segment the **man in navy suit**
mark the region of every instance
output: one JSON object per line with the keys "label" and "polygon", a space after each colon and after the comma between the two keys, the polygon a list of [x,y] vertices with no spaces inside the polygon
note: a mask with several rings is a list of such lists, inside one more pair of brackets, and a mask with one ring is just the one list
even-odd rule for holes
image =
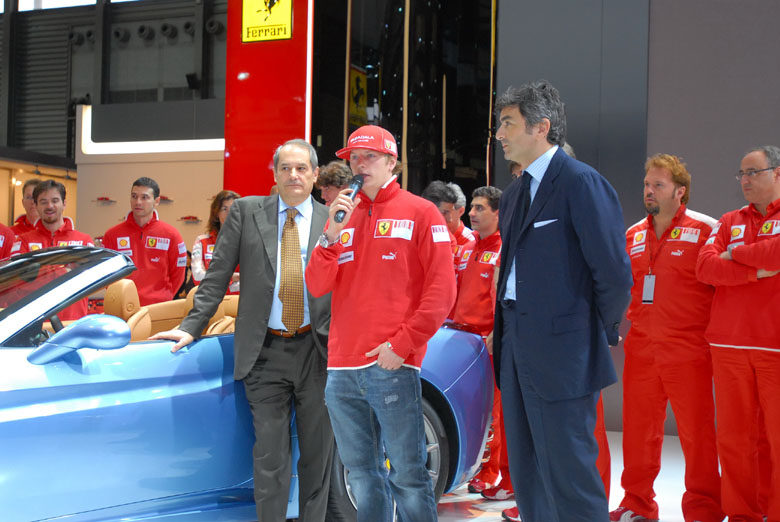
{"label": "man in navy suit", "polygon": [[564,105],[557,90],[545,80],[509,89],[495,102],[501,125],[495,135],[503,148],[505,158],[526,166],[522,175],[513,181],[501,197],[499,210],[502,247],[493,344],[495,375],[502,395],[510,469],[522,522],[606,522],[609,516],[604,487],[596,467],[598,448],[594,433],[599,390],[617,381],[608,346],[618,344],[620,321],[629,302],[632,275],[626,251],[623,216],[616,192],[598,172],[561,151],[566,135]]}

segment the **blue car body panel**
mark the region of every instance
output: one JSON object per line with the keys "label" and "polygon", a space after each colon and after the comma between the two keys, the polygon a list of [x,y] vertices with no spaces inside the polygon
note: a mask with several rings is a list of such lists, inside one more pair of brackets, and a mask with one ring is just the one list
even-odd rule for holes
{"label": "blue car body panel", "polygon": [[431,384],[445,397],[457,428],[458,460],[450,463],[454,468],[453,480],[449,483],[445,491],[451,491],[470,479],[478,470],[480,466],[492,410],[493,392],[493,381],[492,366],[485,346],[480,336],[451,328],[440,328],[435,336],[430,340],[421,370],[421,379]]}
{"label": "blue car body panel", "polygon": [[[39,350],[39,354],[54,359],[30,357],[36,347],[0,346],[0,522],[23,522],[55,519],[76,522],[127,520],[248,521],[255,519],[252,483],[253,426],[242,382],[233,381],[233,335],[207,337],[174,354],[170,352],[171,342],[140,341],[115,349]],[[479,466],[492,404],[492,373],[484,345],[478,336],[444,327],[431,339],[420,377],[439,394],[439,415],[456,430],[448,436],[458,447],[448,490],[468,480]],[[298,483],[292,475],[287,517],[298,517]],[[89,317],[65,328],[60,338],[77,339],[72,330],[98,321],[99,316]],[[101,330],[93,323],[91,344],[108,347],[117,341],[98,339]],[[292,426],[293,470],[299,457],[294,421]],[[7,314],[3,320],[23,315],[24,310]]]}

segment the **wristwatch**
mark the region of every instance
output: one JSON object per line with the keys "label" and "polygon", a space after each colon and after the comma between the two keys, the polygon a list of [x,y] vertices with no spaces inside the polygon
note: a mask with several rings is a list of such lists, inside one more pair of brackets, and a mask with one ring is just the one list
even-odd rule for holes
{"label": "wristwatch", "polygon": [[326,233],[324,233],[319,237],[318,242],[319,246],[323,248],[327,248],[335,244],[338,241],[331,242],[329,241]]}

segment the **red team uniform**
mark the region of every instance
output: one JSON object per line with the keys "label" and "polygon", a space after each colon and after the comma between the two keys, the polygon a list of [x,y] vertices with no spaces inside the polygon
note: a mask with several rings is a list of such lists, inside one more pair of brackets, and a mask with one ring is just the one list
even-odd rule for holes
{"label": "red team uniform", "polygon": [[[213,257],[218,232],[211,232],[208,234],[204,234],[197,237],[193,246],[191,267],[192,273],[192,279],[195,285],[199,285],[204,278]],[[231,281],[228,287],[227,295],[238,294],[240,289],[239,281]]]}
{"label": "red team uniform", "polygon": [[[420,368],[427,346],[427,341],[435,333],[454,300],[456,291],[450,256],[450,235],[438,210],[429,202],[406,192],[393,177],[378,193],[373,202],[364,196],[351,216],[347,227],[341,231],[339,242],[329,248],[315,247],[306,269],[306,285],[312,295],[319,296],[332,291],[332,315],[328,349],[328,369],[350,369],[363,368],[376,363],[376,356],[368,360],[364,354],[383,342],[389,341],[397,355],[405,359],[404,366]],[[354,311],[355,303],[360,303],[359,314]]]}
{"label": "red team uniform", "polygon": [[17,237],[27,232],[34,230],[35,224],[29,221],[26,214],[23,214],[17,218],[14,223],[10,228],[15,233]]}
{"label": "red team uniform", "polygon": [[138,226],[131,211],[124,222],[109,229],[103,237],[103,246],[130,256],[137,268],[128,278],[134,281],[137,287],[141,306],[171,300],[184,280],[187,259],[186,247],[178,230],[172,226],[159,220],[156,209],[151,219],[144,227]]}
{"label": "red team uniform", "polygon": [[11,252],[16,236],[12,229],[0,223],[0,260],[6,259],[10,256]]}
{"label": "red team uniform", "polygon": [[[780,198],[767,205],[766,215],[762,215],[752,204],[726,214],[720,219],[699,255],[697,274],[700,280],[716,287],[709,325],[705,334],[711,346],[717,406],[717,434],[722,473],[722,501],[724,510],[732,521],[761,522],[765,514],[769,522],[780,522],[780,321],[777,314],[780,309],[780,275],[758,279],[756,270],[780,271]],[[767,486],[759,478],[759,434],[762,413],[771,456],[771,478],[766,509],[759,504],[759,487]],[[733,261],[719,258],[720,253],[730,250]]]}
{"label": "red team uniform", "polygon": [[465,261],[463,257],[467,249],[473,249],[477,234],[462,223],[461,221],[457,231],[453,235],[456,245],[454,249],[454,253],[456,272],[462,270],[461,266]]}
{"label": "red team uniform", "polygon": [[[501,246],[500,232],[496,232],[482,240],[477,232],[473,233],[474,245],[466,245],[462,252],[458,277],[459,291],[453,314],[453,321],[474,327],[476,332],[485,337],[493,330],[496,293],[494,278],[495,269],[498,265]],[[475,478],[484,482],[490,487],[497,481],[500,471],[502,484],[511,484],[504,442],[505,437],[500,393],[494,386],[494,398],[492,412],[493,439],[488,444],[490,459],[482,465],[480,472]]]}
{"label": "red team uniform", "polygon": [[712,391],[712,367],[709,346],[703,333],[707,327],[714,288],[697,280],[695,271],[698,255],[716,222],[713,218],[687,209],[683,203],[660,239],[656,237],[652,215],[629,228],[626,234],[626,250],[630,257],[633,276],[632,300],[627,313],[631,326],[624,343],[625,359],[624,371],[623,434],[624,469],[621,481],[626,494],[619,504],[648,519],[659,519],[653,484],[660,469],[663,432],[667,403],[671,401],[685,459],[685,492],[681,501],[685,520],[718,521],[723,519],[720,503],[720,489]]}
{"label": "red team uniform", "polygon": [[[74,229],[72,220],[68,217],[63,217],[63,226],[53,233],[48,230],[40,219],[36,223],[34,229],[19,236],[13,246],[11,254],[14,255],[56,246],[66,246],[77,245],[94,246],[92,238],[87,234]],[[87,315],[88,308],[87,297],[59,312],[58,315],[61,320],[75,320]]]}

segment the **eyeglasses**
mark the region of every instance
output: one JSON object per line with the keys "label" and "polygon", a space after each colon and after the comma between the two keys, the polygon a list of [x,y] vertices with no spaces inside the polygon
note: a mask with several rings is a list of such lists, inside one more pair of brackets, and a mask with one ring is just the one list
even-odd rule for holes
{"label": "eyeglasses", "polygon": [[741,181],[742,177],[745,176],[752,179],[755,175],[768,170],[773,170],[777,167],[769,167],[764,169],[754,170],[749,170],[743,171],[741,170],[736,173],[735,178],[739,181]]}

